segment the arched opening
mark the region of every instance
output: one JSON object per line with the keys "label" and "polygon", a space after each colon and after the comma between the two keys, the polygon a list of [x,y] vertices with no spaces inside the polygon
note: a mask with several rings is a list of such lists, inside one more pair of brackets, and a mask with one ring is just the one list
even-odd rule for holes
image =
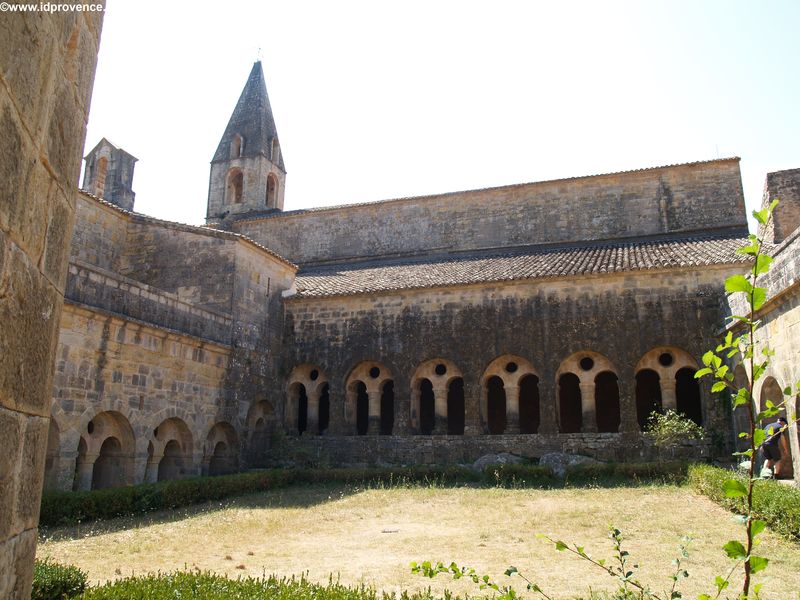
{"label": "arched opening", "polygon": [[225,474],[231,472],[231,471],[228,467],[229,448],[226,442],[220,441],[215,444],[209,465],[209,474],[210,476]]}
{"label": "arched opening", "polygon": [[394,418],[394,382],[390,380],[383,384],[380,406],[380,435],[391,435],[393,430]]}
{"label": "arched opening", "polygon": [[447,400],[447,431],[448,435],[463,435],[465,424],[465,409],[464,388],[463,379],[459,377],[452,380],[448,385]]}
{"label": "arched opening", "polygon": [[[769,431],[770,426],[779,427],[777,422],[780,417],[787,419],[786,405],[784,403],[784,394],[778,381],[773,376],[767,376],[761,388],[759,406],[761,411],[767,410],[768,400],[776,407],[780,406],[778,413],[770,417],[765,417],[758,426]],[[780,456],[773,465],[775,479],[791,479],[793,475],[793,463],[788,429],[779,436],[777,447]],[[765,458],[770,458],[774,460],[774,456],[763,454]],[[766,448],[762,446],[762,453],[766,453]]]}
{"label": "arched opening", "polygon": [[356,384],[356,427],[358,435],[366,435],[368,430],[369,420],[369,398],[366,386],[363,382],[359,381]]}
{"label": "arched opening", "polygon": [[527,375],[520,380],[519,407],[520,432],[524,434],[534,434],[538,432],[540,421],[540,411],[539,380],[537,376],[533,375]]}
{"label": "arched opening", "polygon": [[695,370],[687,367],[678,370],[675,377],[676,381],[676,406],[677,412],[681,413],[699,425],[703,424],[700,390],[698,380],[694,378]]}
{"label": "arched opening", "polygon": [[279,141],[277,137],[272,139],[271,152],[271,162],[277,165],[280,159],[280,148]]}
{"label": "arched opening", "polygon": [[505,431],[506,423],[506,395],[502,379],[497,376],[491,376],[487,382],[487,424],[489,433],[494,435],[501,434]]}
{"label": "arched opening", "polygon": [[277,192],[278,184],[275,176],[271,174],[267,178],[267,192],[266,203],[268,208],[276,208]]}
{"label": "arched opening", "polygon": [[609,371],[605,371],[596,375],[595,382],[595,396],[596,418],[598,432],[611,432],[615,433],[619,431],[620,419],[620,405],[618,381],[617,375]]}
{"label": "arched opening", "polygon": [[120,440],[115,437],[111,436],[104,440],[100,448],[100,451],[94,465],[92,480],[92,489],[99,489],[119,486],[125,483],[124,475],[125,469],[123,462],[125,458]]}
{"label": "arched opening", "polygon": [[238,468],[238,439],[232,426],[226,422],[219,422],[212,427],[207,437],[205,447],[205,460],[207,464],[207,471],[209,475],[221,475],[235,472]]}
{"label": "arched opening", "polygon": [[58,426],[54,418],[50,417],[45,465],[44,489],[56,489],[58,477],[58,464],[60,452],[60,434]]}
{"label": "arched opening", "polygon": [[558,379],[559,397],[560,433],[580,433],[582,428],[582,408],[580,386],[579,378],[574,373],[565,373]]}
{"label": "arched opening", "polygon": [[323,434],[329,427],[330,419],[330,409],[329,386],[326,382],[321,389],[319,401],[318,416],[319,434]]}
{"label": "arched opening", "polygon": [[102,157],[97,160],[97,175],[95,181],[95,185],[94,194],[97,196],[102,198],[104,195],[105,184],[108,168],[108,158]]}
{"label": "arched opening", "polygon": [[656,371],[649,369],[643,369],[636,373],[636,403],[637,419],[639,426],[643,431],[646,427],[651,413],[656,412],[662,413],[662,400],[660,382],[660,377]]}
{"label": "arched opening", "polygon": [[183,452],[178,441],[173,439],[168,442],[165,447],[163,456],[159,462],[157,478],[158,481],[175,480],[179,479],[185,476],[185,470]]}
{"label": "arched opening", "polygon": [[435,424],[435,398],[432,384],[429,379],[425,378],[420,380],[419,387],[420,423],[420,433],[427,435],[432,434]]}
{"label": "arched opening", "polygon": [[231,149],[230,158],[238,158],[242,156],[243,148],[243,140],[241,136],[235,133],[231,142]]}
{"label": "arched opening", "polygon": [[241,203],[243,196],[243,172],[239,169],[233,169],[229,172],[226,190],[226,199],[227,203]]}
{"label": "arched opening", "polygon": [[295,389],[297,402],[298,418],[297,416],[298,433],[301,434],[307,430],[308,420],[308,398],[305,386],[303,384],[295,383]]}
{"label": "arched opening", "polygon": [[85,439],[82,436],[79,440],[75,468],[73,475],[72,491],[78,491],[81,486],[80,476],[86,462],[87,446]]}

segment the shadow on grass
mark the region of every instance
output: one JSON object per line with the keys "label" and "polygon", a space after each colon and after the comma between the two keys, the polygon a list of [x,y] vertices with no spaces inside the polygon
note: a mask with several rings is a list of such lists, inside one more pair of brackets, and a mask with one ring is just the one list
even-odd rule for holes
{"label": "shadow on grass", "polygon": [[263,508],[308,508],[329,502],[333,502],[364,491],[364,486],[359,487],[349,484],[305,484],[265,491],[171,509],[157,510],[140,514],[123,516],[106,519],[100,519],[78,524],[58,526],[39,526],[39,541],[59,541],[79,539],[156,525],[175,522],[224,510],[240,508],[244,509]]}

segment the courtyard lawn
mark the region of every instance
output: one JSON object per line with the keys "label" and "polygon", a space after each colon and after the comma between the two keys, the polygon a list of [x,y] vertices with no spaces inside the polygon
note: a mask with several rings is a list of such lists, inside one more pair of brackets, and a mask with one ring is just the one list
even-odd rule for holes
{"label": "courtyard lawn", "polygon": [[[389,591],[430,587],[465,592],[473,588],[440,576],[432,581],[410,573],[410,561],[437,560],[468,565],[524,590],[523,581],[502,576],[507,567],[512,564],[557,598],[572,597],[592,589],[611,589],[613,580],[577,558],[556,551],[553,546],[536,537],[536,532],[583,545],[593,557],[612,557],[606,529],[612,523],[625,533],[632,560],[641,566],[641,579],[666,589],[682,535],[694,538],[686,564],[691,576],[681,588],[694,598],[701,591],[712,592],[714,576],[727,573],[732,566],[720,547],[729,539],[742,537],[742,529],[724,509],[684,487],[662,486],[537,490],[416,487],[389,489],[370,489],[331,485],[283,489],[224,502],[138,517],[42,531],[37,554],[82,567],[94,583],[129,575],[188,568],[206,569],[230,576],[270,574],[289,575],[307,572],[310,579],[326,583],[331,575],[344,583],[364,583]],[[764,598],[796,598],[800,585],[800,545],[767,532],[757,553],[771,558],[770,566],[755,582],[764,582]]]}

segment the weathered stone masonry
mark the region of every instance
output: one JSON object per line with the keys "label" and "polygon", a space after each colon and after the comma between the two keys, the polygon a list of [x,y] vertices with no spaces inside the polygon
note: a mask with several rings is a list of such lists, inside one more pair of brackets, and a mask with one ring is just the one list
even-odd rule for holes
{"label": "weathered stone masonry", "polygon": [[53,365],[66,269],[67,251],[75,207],[75,193],[103,16],[103,12],[7,12],[0,20],[0,212],[0,445],[0,598],[27,598],[30,593],[49,416]]}
{"label": "weathered stone masonry", "polygon": [[[323,463],[446,463],[470,461],[487,452],[510,451],[533,457],[556,449],[618,460],[651,459],[655,451],[641,431],[651,411],[675,408],[708,429],[709,440],[694,452],[725,451],[733,442],[730,412],[694,376],[703,352],[714,345],[730,306],[722,285],[726,276],[746,269],[746,257],[735,252],[748,234],[737,158],[358,205],[282,212],[285,168],[260,66],[256,63],[213,158],[208,204],[208,229],[163,222],[133,213],[86,194],[80,195],[56,374],[48,463],[48,485],[78,489],[224,472],[306,456]],[[785,205],[781,227],[790,227],[791,206]],[[777,179],[786,190],[793,187],[785,173]],[[283,432],[283,443],[272,445],[272,433]]]}

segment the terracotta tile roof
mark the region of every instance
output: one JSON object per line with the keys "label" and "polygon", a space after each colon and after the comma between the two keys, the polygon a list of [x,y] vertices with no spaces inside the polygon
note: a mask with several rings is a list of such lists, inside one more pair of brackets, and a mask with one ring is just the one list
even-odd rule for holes
{"label": "terracotta tile roof", "polygon": [[350,295],[398,290],[443,287],[469,284],[568,277],[641,270],[687,268],[709,265],[747,263],[747,257],[734,252],[748,241],[741,235],[696,235],[669,239],[635,240],[553,247],[532,247],[406,258],[381,259],[373,261],[303,268],[298,272],[296,281],[297,297],[303,298]]}

